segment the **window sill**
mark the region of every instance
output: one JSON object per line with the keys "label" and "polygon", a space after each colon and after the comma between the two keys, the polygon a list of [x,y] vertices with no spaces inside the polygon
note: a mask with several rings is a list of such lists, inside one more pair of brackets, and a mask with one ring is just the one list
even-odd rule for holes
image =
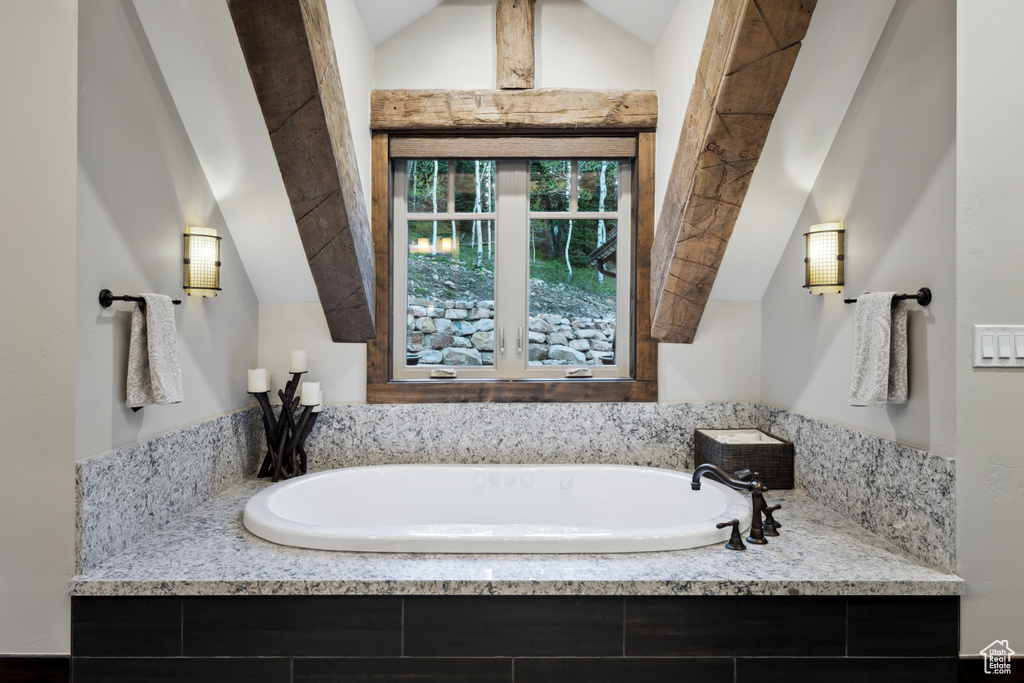
{"label": "window sill", "polygon": [[372,403],[430,403],[475,402],[654,402],[658,400],[657,382],[628,379],[518,380],[431,380],[394,380],[383,383],[370,383],[367,387],[367,402]]}

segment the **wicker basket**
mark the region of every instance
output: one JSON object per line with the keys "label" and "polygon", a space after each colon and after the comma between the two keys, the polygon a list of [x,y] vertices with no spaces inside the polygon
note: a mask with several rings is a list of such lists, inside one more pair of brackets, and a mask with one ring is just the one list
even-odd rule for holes
{"label": "wicker basket", "polygon": [[[757,429],[727,430],[707,429],[696,429],[694,437],[695,466],[710,463],[719,467],[731,475],[736,471],[747,469],[759,473],[759,480],[770,489],[794,489],[794,451],[792,443]],[[778,442],[728,444],[720,442],[716,437],[723,434],[734,435],[743,432],[757,432]]]}

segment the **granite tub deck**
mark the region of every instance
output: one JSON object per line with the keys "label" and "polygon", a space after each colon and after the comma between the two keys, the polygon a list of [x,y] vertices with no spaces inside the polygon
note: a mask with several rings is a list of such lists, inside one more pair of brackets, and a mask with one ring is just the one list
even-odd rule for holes
{"label": "granite tub deck", "polygon": [[783,508],[777,515],[782,534],[765,546],[749,546],[746,552],[729,551],[720,545],[681,551],[590,555],[492,555],[378,554],[310,550],[280,546],[251,535],[242,525],[242,510],[249,497],[270,484],[267,480],[246,479],[70,581],[72,596],[370,595],[585,595],[645,596],[688,595],[950,596],[962,594],[963,582],[957,576],[922,565],[888,543],[797,491],[769,494],[769,503],[782,502]]}

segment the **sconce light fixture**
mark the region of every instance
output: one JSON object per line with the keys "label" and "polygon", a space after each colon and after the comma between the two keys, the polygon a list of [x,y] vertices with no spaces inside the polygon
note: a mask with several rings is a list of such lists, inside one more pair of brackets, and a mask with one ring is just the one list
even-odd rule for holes
{"label": "sconce light fixture", "polygon": [[218,237],[215,229],[198,227],[187,227],[184,234],[184,249],[183,286],[188,295],[200,295],[206,297],[216,297],[219,290],[220,246],[221,237]]}
{"label": "sconce light fixture", "polygon": [[841,293],[844,282],[844,231],[841,221],[814,225],[804,234],[806,242],[805,273],[805,286],[813,296],[828,293]]}

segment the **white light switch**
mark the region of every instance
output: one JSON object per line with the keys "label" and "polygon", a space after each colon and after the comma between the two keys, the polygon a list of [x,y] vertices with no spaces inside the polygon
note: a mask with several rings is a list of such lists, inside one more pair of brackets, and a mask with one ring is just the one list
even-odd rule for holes
{"label": "white light switch", "polygon": [[974,354],[973,363],[974,367],[990,367],[997,368],[1024,367],[1024,325],[974,325]]}
{"label": "white light switch", "polygon": [[994,349],[994,335],[990,334],[983,334],[981,337],[981,357],[987,359],[994,358],[995,354]]}
{"label": "white light switch", "polygon": [[1011,334],[998,334],[998,342],[999,358],[1004,359],[1008,359],[1012,356],[1011,345]]}

